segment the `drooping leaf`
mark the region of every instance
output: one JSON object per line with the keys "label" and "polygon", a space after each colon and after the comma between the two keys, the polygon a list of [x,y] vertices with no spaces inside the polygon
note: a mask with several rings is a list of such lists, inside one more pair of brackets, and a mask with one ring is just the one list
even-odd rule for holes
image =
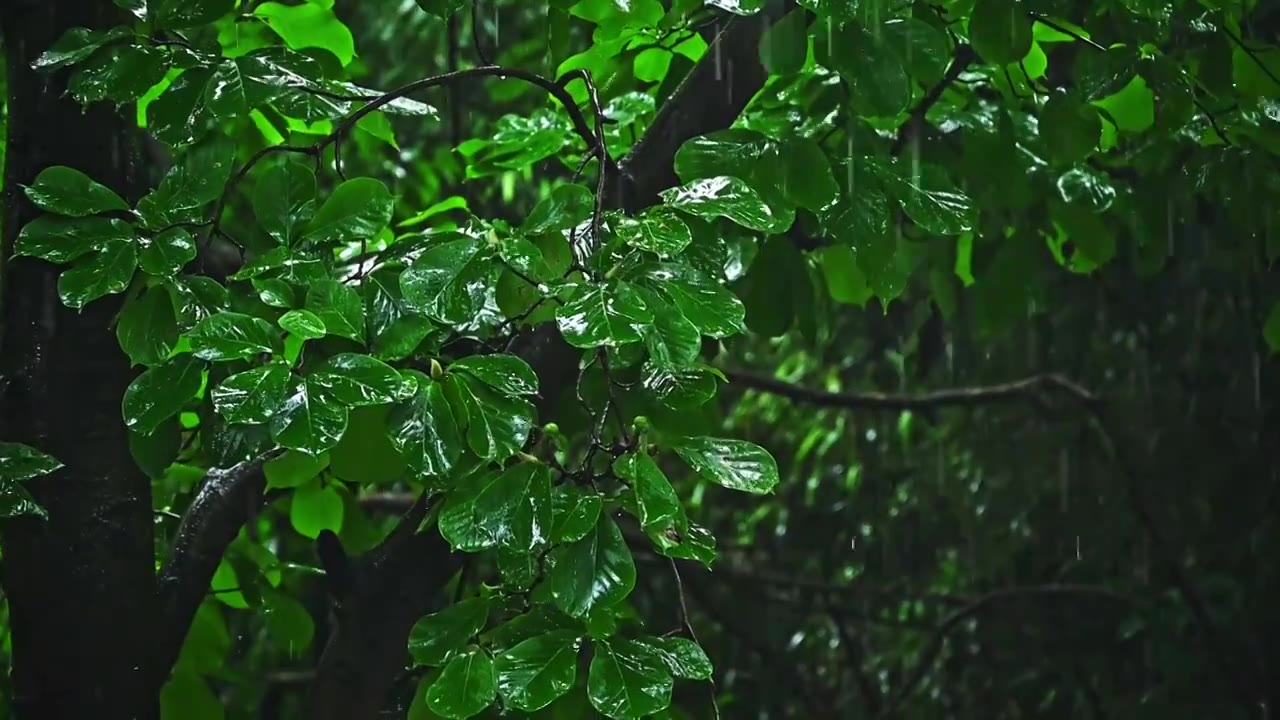
{"label": "drooping leaf", "polygon": [[0,481],[16,483],[49,474],[63,467],[63,463],[49,455],[28,445],[11,442],[0,442]]}
{"label": "drooping leaf", "polygon": [[205,365],[191,354],[183,354],[171,358],[163,364],[146,370],[127,387],[122,402],[122,411],[126,426],[133,430],[148,434],[155,431],[161,422],[178,413],[200,389]]}
{"label": "drooping leaf", "polygon": [[410,468],[422,475],[439,477],[448,473],[462,452],[463,440],[453,413],[441,383],[432,380],[424,375],[416,374],[414,378],[417,388],[413,397],[395,407],[388,418],[387,431],[392,443],[404,457]]}
{"label": "drooping leaf", "polygon": [[409,654],[417,665],[441,665],[454,653],[462,648],[486,626],[490,611],[490,600],[484,597],[477,597],[455,603],[438,612],[424,616],[417,621],[410,632],[408,643]]}
{"label": "drooping leaf", "polygon": [[[315,211],[316,181],[314,169],[306,164],[285,162],[272,167],[258,181],[252,200],[255,217],[262,229],[278,242],[285,245],[294,245],[302,236],[302,230],[311,220]],[[350,227],[354,222],[343,224],[335,221],[331,226],[336,232],[339,227]],[[326,206],[334,202],[339,192],[335,191],[326,202]],[[331,212],[338,212],[335,207]]]}
{"label": "drooping leaf", "polygon": [[553,518],[551,534],[551,541],[557,543],[576,542],[595,529],[603,504],[599,494],[587,491],[573,485],[560,485],[555,488],[552,498],[552,506]]}
{"label": "drooping leaf", "polygon": [[36,257],[56,263],[66,263],[77,259],[102,246],[120,242],[131,243],[135,236],[133,226],[121,220],[97,217],[73,218],[44,215],[25,225],[19,233],[14,249],[14,254]]}
{"label": "drooping leaf", "polygon": [[778,210],[771,207],[744,181],[736,177],[719,176],[692,181],[679,187],[663,191],[661,195],[665,203],[671,207],[704,218],[724,217],[748,229],[774,233],[783,231],[794,222],[794,212],[789,209]]}
{"label": "drooping leaf", "polygon": [[129,285],[137,268],[136,246],[129,241],[113,240],[101,244],[95,251],[79,260],[59,277],[58,284],[59,295],[65,305],[74,308],[81,308],[90,302],[106,295],[123,292]]}
{"label": "drooping leaf", "polygon": [[452,658],[427,692],[427,705],[432,711],[445,718],[460,720],[477,715],[492,703],[496,697],[497,681],[493,660],[485,650],[473,648]]}
{"label": "drooping leaf", "polygon": [[620,530],[614,520],[606,514],[601,514],[595,528],[580,540],[553,550],[556,561],[549,578],[552,597],[557,607],[570,616],[582,618],[596,608],[615,604],[626,598],[634,588],[636,576],[634,561]]}
{"label": "drooping leaf", "polygon": [[507,705],[518,710],[529,712],[540,710],[570,690],[575,682],[580,638],[573,631],[561,630],[549,632],[522,641],[496,657],[496,668],[498,689]]}
{"label": "drooping leaf", "polygon": [[758,494],[769,494],[780,480],[775,459],[765,449],[753,443],[741,440],[704,437],[682,438],[674,449],[694,470],[707,479],[728,488]]}
{"label": "drooping leaf", "polygon": [[673,680],[658,654],[648,646],[633,640],[617,639],[594,644],[594,652],[589,671],[587,690],[592,705],[607,717],[618,719],[640,718],[661,711],[670,705]]}
{"label": "drooping leaf", "polygon": [[615,462],[615,469],[619,476],[629,480],[634,490],[639,521],[644,530],[675,528],[680,531],[686,530],[688,523],[678,496],[665,475],[648,453],[638,452],[626,455]]}
{"label": "drooping leaf", "polygon": [[168,292],[162,287],[147,288],[140,296],[130,300],[121,311],[116,327],[116,335],[121,348],[129,357],[132,363],[150,366],[158,365],[165,360],[178,343],[178,330],[173,304]]}
{"label": "drooping leaf", "polygon": [[80,171],[66,166],[50,166],[40,172],[30,186],[23,189],[31,202],[45,211],[71,217],[82,217],[110,211],[126,211],[130,208],[114,191],[96,182]]}

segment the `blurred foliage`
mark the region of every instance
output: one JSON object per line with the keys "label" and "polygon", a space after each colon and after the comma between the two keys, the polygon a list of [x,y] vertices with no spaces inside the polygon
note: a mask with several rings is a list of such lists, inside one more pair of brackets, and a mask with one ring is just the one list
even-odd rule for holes
{"label": "blurred foliage", "polygon": [[[37,63],[43,72],[69,72],[69,92],[81,102],[114,102],[172,152],[151,193],[134,205],[69,168],[48,168],[24,192],[48,214],[23,228],[15,252],[67,265],[58,289],[73,308],[124,292],[120,346],[143,371],[123,399],[137,461],[154,479],[162,558],[207,469],[264,462],[269,503],[228,547],[161,698],[165,718],[300,717],[307,674],[317,666],[334,621],[314,541],[332,531],[351,554],[375,548],[420,491],[442,500],[424,524],[467,556],[441,607],[416,624],[388,708],[408,717],[917,718],[1255,718],[1277,699],[1277,452],[1280,435],[1280,288],[1273,265],[1280,251],[1280,8],[1268,3],[1030,0],[728,2],[685,0],[270,2],[116,2],[138,16],[116,30],[71,31]],[[615,159],[645,163],[643,138],[666,102],[724,102],[679,91],[695,62],[712,62],[728,88],[737,67],[717,64],[715,38],[727,23],[767,22],[757,52],[768,78],[733,125],[687,140],[673,159],[678,184],[630,216],[609,198]],[[574,348],[571,387],[546,387],[514,339],[551,326]],[[5,514],[40,512],[19,483],[56,465],[35,449],[6,444],[0,462]],[[203,245],[228,246],[245,261],[220,274],[196,254]]]}

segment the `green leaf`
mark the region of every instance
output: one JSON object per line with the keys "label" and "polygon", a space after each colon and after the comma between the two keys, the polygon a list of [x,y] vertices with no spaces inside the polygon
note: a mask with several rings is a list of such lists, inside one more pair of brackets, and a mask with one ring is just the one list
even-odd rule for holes
{"label": "green leaf", "polygon": [[396,406],[388,418],[387,431],[392,443],[403,456],[409,467],[422,476],[445,477],[461,455],[463,443],[455,418],[441,384],[421,374],[415,376],[417,391],[411,399]]}
{"label": "green leaf", "polygon": [[704,437],[692,437],[679,440],[674,449],[692,468],[706,479],[728,488],[758,494],[770,494],[780,480],[776,461],[765,449],[756,444],[741,440]]}
{"label": "green leaf", "polygon": [[970,43],[981,58],[988,63],[1001,66],[1021,61],[1030,51],[1033,39],[1032,22],[1028,11],[1015,0],[977,0],[969,19],[968,29]]}
{"label": "green leaf", "polygon": [[264,319],[240,313],[223,311],[200,320],[187,334],[193,352],[197,358],[210,361],[227,361],[253,358],[257,355],[278,352],[283,348],[278,330]]}
{"label": "green leaf", "polygon": [[1272,306],[1265,321],[1263,329],[1263,335],[1266,343],[1272,354],[1280,353],[1280,302],[1276,302]]}
{"label": "green leaf", "polygon": [[354,353],[342,353],[330,357],[308,378],[324,389],[333,400],[349,407],[385,404],[394,402],[406,396],[412,389],[395,369],[371,356]]}
{"label": "green leaf", "polygon": [[441,534],[457,550],[473,552],[513,543],[517,538],[517,517],[533,484],[549,482],[549,468],[541,463],[519,462],[498,473],[484,473],[473,475],[462,482],[447,496],[438,521]]}
{"label": "green leaf", "polygon": [[465,373],[507,395],[536,395],[538,391],[538,379],[531,367],[522,359],[513,355],[498,354],[469,356],[456,361],[449,366],[449,371]]}
{"label": "green leaf", "polygon": [[654,316],[653,323],[643,328],[644,343],[649,352],[649,362],[655,367],[667,370],[675,370],[688,367],[695,363],[701,349],[701,335],[698,329],[678,308],[655,292],[643,287],[636,287],[635,291],[640,295]]}
{"label": "green leaf", "polygon": [[386,185],[373,178],[362,177],[348,180],[340,184],[326,199],[307,226],[302,238],[307,242],[332,244],[372,237],[390,224],[394,206],[394,199]]}
{"label": "green leaf", "polygon": [[178,330],[173,305],[168,292],[163,287],[153,287],[147,289],[139,296],[128,301],[120,313],[116,327],[116,335],[121,348],[129,357],[132,364],[152,366],[162,363],[178,343]]}
{"label": "green leaf", "polygon": [[110,100],[118,105],[135,101],[164,79],[169,67],[168,56],[159,49],[135,44],[113,44],[98,51],[87,61],[78,66],[68,82],[68,92],[81,103],[87,105],[97,101]]}
{"label": "green leaf", "polygon": [[211,396],[215,409],[230,423],[260,424],[268,422],[282,410],[290,389],[292,377],[288,366],[281,362],[274,362],[253,369],[232,375],[212,390]]}
{"label": "green leaf", "polygon": [[279,457],[264,464],[263,468],[267,489],[282,489],[297,488],[307,484],[316,479],[330,464],[330,456],[327,452],[315,456],[292,450],[288,450]]}
{"label": "green leaf", "polygon": [[184,265],[195,258],[197,253],[195,243],[190,233],[182,228],[171,228],[153,237],[141,236],[138,241],[140,249],[138,260],[141,269],[151,275],[163,278],[173,277],[182,269]]}
{"label": "green leaf", "polygon": [[668,257],[679,254],[692,242],[692,235],[688,226],[674,213],[660,209],[652,209],[636,217],[621,216],[616,223],[616,231],[621,239],[631,246],[657,254],[663,257]]}
{"label": "green leaf", "polygon": [[616,461],[614,467],[619,476],[630,481],[635,495],[638,518],[644,530],[663,530],[674,528],[682,532],[687,530],[688,522],[678,496],[667,478],[650,455],[644,452],[627,454]]}
{"label": "green leaf", "polygon": [[106,30],[92,30],[82,27],[69,28],[49,49],[44,51],[32,64],[32,68],[41,71],[50,71],[77,63],[93,54],[95,50],[107,43],[131,35],[130,27],[121,26]]}
{"label": "green leaf", "polygon": [[58,281],[58,293],[65,305],[77,309],[102,296],[123,292],[129,286],[137,266],[136,247],[132,242],[113,240],[101,244],[94,252],[76,262],[74,266],[63,272]]}
{"label": "green leaf", "polygon": [[746,228],[765,232],[776,233],[786,230],[794,222],[794,212],[789,209],[777,210],[770,207],[751,186],[739,178],[727,176],[719,176],[692,181],[679,187],[665,190],[660,193],[665,203],[672,207],[697,216],[709,219],[724,217]]}
{"label": "green leaf", "polygon": [[609,286],[582,286],[570,301],[556,309],[556,318],[560,331],[568,343],[577,347],[590,348],[601,346],[615,347],[641,340],[643,331],[647,324],[653,321],[653,315],[639,295],[627,283],[619,282]]}
{"label": "green leaf", "polygon": [[363,484],[383,484],[396,482],[403,478],[407,467],[406,461],[393,443],[389,433],[388,419],[392,408],[388,406],[354,407],[350,414],[349,422],[341,440],[330,452],[332,472],[342,479]]}
{"label": "green leaf", "polygon": [[150,434],[165,420],[181,411],[188,401],[196,395],[202,384],[204,364],[188,353],[171,358],[164,364],[147,370],[133,380],[124,393],[122,404],[122,412],[126,426],[138,432]]}
{"label": "green leaf", "polygon": [[[311,220],[315,212],[316,184],[315,172],[312,167],[302,163],[285,162],[274,166],[266,172],[258,182],[252,198],[253,209],[259,225],[267,234],[283,245],[292,245],[302,238],[302,230]],[[329,206],[337,195],[336,191],[325,204]]]}
{"label": "green leaf", "polygon": [[588,677],[587,693],[593,706],[609,718],[622,719],[640,718],[663,710],[669,706],[673,680],[657,653],[648,646],[632,640],[613,640],[596,643]]}
{"label": "green leaf", "polygon": [[857,256],[853,249],[847,246],[842,245],[825,248],[820,253],[820,265],[831,298],[837,302],[863,306],[874,294],[857,262]]}
{"label": "green leaf", "polygon": [[703,334],[717,338],[725,337],[742,332],[744,328],[745,308],[737,296],[723,286],[689,267],[675,264],[652,264],[644,266],[640,276],[645,285],[670,299],[689,321]]}
{"label": "green leaf", "polygon": [[474,648],[451,659],[427,693],[427,705],[434,712],[443,717],[460,720],[477,715],[492,703],[496,697],[497,681],[493,660],[485,650]]}
{"label": "green leaf", "polygon": [[523,641],[496,657],[496,668],[498,688],[506,705],[520,711],[529,712],[540,710],[570,690],[575,683],[580,639],[574,631],[561,630],[549,632]]}
{"label": "green leaf", "polygon": [[277,324],[283,329],[303,339],[316,339],[324,337],[327,333],[324,321],[314,312],[304,309],[286,311],[278,320]]}
{"label": "green leaf", "polygon": [[159,27],[174,30],[197,27],[208,24],[230,13],[235,4],[234,0],[147,0],[147,8],[149,19]]}
{"label": "green leaf", "polygon": [[409,634],[408,649],[414,663],[418,665],[441,665],[453,654],[464,646],[487,625],[491,604],[487,597],[478,597],[457,602],[436,613],[423,616],[415,624]]}
{"label": "green leaf", "polygon": [[139,200],[137,210],[148,227],[158,229],[174,223],[203,221],[202,207],[220,198],[233,169],[235,158],[235,146],[227,136],[214,134],[192,146],[182,157],[181,162],[170,169],[156,190]]}
{"label": "green leaf", "polygon": [[1060,163],[1069,165],[1084,159],[1097,147],[1102,129],[1102,120],[1093,108],[1076,100],[1072,95],[1065,93],[1054,93],[1041,109],[1039,120],[1039,129],[1049,155]]}
{"label": "green leaf", "polygon": [[364,277],[361,288],[364,298],[364,309],[370,342],[375,355],[385,360],[399,360],[412,354],[434,329],[429,320],[421,315],[412,312],[403,300],[398,281],[399,272],[392,275],[388,268]]}
{"label": "green leaf", "polygon": [[904,209],[914,222],[927,232],[942,235],[955,235],[972,230],[975,222],[976,211],[970,198],[956,188],[942,168],[935,165],[923,164],[916,167],[905,161],[898,161],[892,165],[872,164],[873,169],[885,185],[902,203]]}
{"label": "green leaf", "polygon": [[55,263],[66,263],[81,257],[104,245],[120,242],[132,242],[135,237],[133,226],[121,220],[97,217],[71,218],[46,215],[37,218],[22,228],[15,243],[14,254],[36,257]]}
{"label": "green leaf", "polygon": [[786,75],[796,73],[803,68],[808,53],[807,15],[803,10],[795,9],[786,14],[782,19],[768,27],[761,38],[759,52],[761,63],[771,75]]}
{"label": "green leaf", "polygon": [[1145,79],[1136,75],[1129,83],[1116,93],[1094,101],[1093,105],[1105,111],[1122,131],[1136,133],[1144,132],[1155,123],[1155,107],[1154,96]]}
{"label": "green leaf", "polygon": [[185,720],[224,720],[224,711],[222,702],[209,686],[204,677],[193,672],[184,670],[171,673],[160,693],[160,713],[162,718],[181,718]]}
{"label": "green leaf", "polygon": [[271,592],[264,595],[264,620],[267,634],[292,657],[298,657],[308,649],[314,636],[315,628],[314,622],[306,607],[288,595],[278,592]]}
{"label": "green leaf", "polygon": [[333,447],[340,440],[347,425],[348,413],[347,407],[337,402],[312,378],[301,379],[294,379],[281,410],[270,419],[271,435],[280,445],[313,455],[317,455]]}
{"label": "green leaf", "polygon": [[0,479],[0,519],[31,515],[44,519],[48,517],[46,510],[38,504],[28,490],[16,482],[3,479]]}
{"label": "green leaf", "polygon": [[293,527],[303,537],[314,539],[325,529],[336,533],[341,530],[344,516],[344,505],[341,495],[331,486],[323,484],[317,479],[294,490],[290,506],[290,520]]}
{"label": "green leaf", "polygon": [[252,14],[265,20],[266,24],[282,38],[292,49],[317,48],[331,52],[343,66],[349,65],[355,54],[353,34],[336,16],[331,8],[315,2],[291,6],[276,2],[259,3]]}
{"label": "green leaf", "polygon": [[648,637],[637,640],[654,650],[672,676],[698,680],[707,680],[712,677],[713,667],[704,650],[694,641],[686,638],[674,636],[670,637]]}
{"label": "green leaf", "polygon": [[625,599],[634,588],[636,576],[634,561],[621,532],[614,520],[606,514],[601,514],[593,531],[574,543],[554,549],[555,563],[549,578],[552,598],[556,606],[572,617],[582,618],[596,608],[615,604]]}
{"label": "green leaf", "polygon": [[599,494],[587,491],[574,485],[557,485],[552,498],[553,519],[551,533],[551,541],[555,543],[564,543],[578,541],[594,530],[597,524],[603,504]]}
{"label": "green leaf", "polygon": [[0,442],[0,481],[16,483],[52,473],[65,466],[61,462],[49,455],[22,443]]}
{"label": "green leaf", "polygon": [[461,322],[469,319],[476,308],[466,284],[471,280],[469,269],[482,246],[471,238],[439,243],[428,248],[399,278],[404,301],[409,308],[442,323]]}
{"label": "green leaf", "polygon": [[574,184],[565,184],[554,187],[549,196],[537,205],[520,228],[521,232],[527,235],[535,235],[569,229],[577,226],[590,218],[594,204],[592,193],[585,186]]}
{"label": "green leaf", "polygon": [[50,166],[41,171],[30,186],[24,188],[25,195],[34,204],[45,211],[71,217],[81,217],[111,211],[129,211],[129,206],[114,191],[96,182],[80,171],[66,166]]}
{"label": "green leaf", "polygon": [[[765,4],[764,0],[706,0],[706,4],[712,6],[717,7],[732,14],[741,15],[749,15],[757,13],[763,8]],[[616,0],[620,5],[624,2],[629,2],[629,0]]]}
{"label": "green leaf", "polygon": [[358,342],[364,342],[364,310],[359,296],[354,289],[336,280],[327,279],[311,285],[304,307],[321,319],[328,334],[349,338]]}
{"label": "green leaf", "polygon": [[815,27],[818,57],[828,55],[830,66],[840,74],[848,85],[852,110],[857,116],[893,118],[906,111],[912,96],[912,85],[904,58],[886,42],[877,25],[870,28],[852,23],[845,26],[839,36],[829,38]]}
{"label": "green leaf", "polygon": [[464,420],[468,445],[481,458],[501,461],[523,448],[532,429],[534,412],[533,405],[524,399],[502,395],[487,385],[459,373],[445,379],[446,394],[457,418]]}

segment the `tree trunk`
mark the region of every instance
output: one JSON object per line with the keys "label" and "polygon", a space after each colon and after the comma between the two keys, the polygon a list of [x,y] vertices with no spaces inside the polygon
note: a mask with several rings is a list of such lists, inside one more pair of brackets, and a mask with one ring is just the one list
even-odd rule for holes
{"label": "tree trunk", "polygon": [[[25,442],[60,459],[66,468],[26,485],[48,513],[48,521],[27,517],[3,524],[3,583],[8,599],[12,631],[14,710],[17,718],[149,718],[158,716],[158,702],[145,683],[154,607],[154,556],[150,484],[130,457],[128,435],[121,418],[120,401],[133,372],[115,340],[112,324],[120,305],[119,295],[93,302],[81,313],[62,306],[57,291],[58,267],[23,257],[6,263],[0,304],[0,440]],[[71,165],[128,197],[134,195],[132,131],[124,117],[103,103],[86,112],[64,94],[66,72],[43,78],[29,64],[70,26],[109,27],[121,18],[112,0],[5,0],[1,19],[7,59],[9,128],[4,181],[3,256],[9,258],[19,228],[38,213],[20,191],[44,166]]]}

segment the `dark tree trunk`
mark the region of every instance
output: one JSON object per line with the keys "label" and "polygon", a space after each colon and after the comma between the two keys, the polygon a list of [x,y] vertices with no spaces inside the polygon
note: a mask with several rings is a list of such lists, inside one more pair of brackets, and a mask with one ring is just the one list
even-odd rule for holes
{"label": "dark tree trunk", "polygon": [[[148,718],[158,716],[156,695],[145,683],[154,607],[154,556],[150,484],[131,459],[127,432],[120,415],[120,399],[133,373],[115,340],[112,323],[120,304],[118,296],[96,301],[80,313],[62,306],[57,293],[58,267],[25,258],[6,262],[0,306],[0,439],[28,443],[59,458],[66,468],[26,485],[49,514],[48,521],[24,517],[3,524],[3,579],[12,627],[14,711],[18,718]],[[130,197],[132,193],[132,132],[123,116],[104,104],[85,112],[64,94],[65,72],[46,79],[32,71],[29,64],[70,26],[109,27],[121,17],[111,0],[6,0],[0,10],[7,61],[9,126],[4,183],[3,256],[8,257],[20,227],[37,214],[19,189],[47,165],[68,165]]]}

